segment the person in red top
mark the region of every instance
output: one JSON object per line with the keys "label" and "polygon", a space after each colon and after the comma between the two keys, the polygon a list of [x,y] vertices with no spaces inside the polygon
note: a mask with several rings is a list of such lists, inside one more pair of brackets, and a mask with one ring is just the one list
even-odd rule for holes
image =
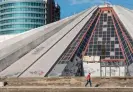
{"label": "person in red top", "polygon": [[89,73],[86,78],[87,82],[85,86],[89,85],[87,84],[90,83],[90,87],[92,87],[91,78],[91,73]]}

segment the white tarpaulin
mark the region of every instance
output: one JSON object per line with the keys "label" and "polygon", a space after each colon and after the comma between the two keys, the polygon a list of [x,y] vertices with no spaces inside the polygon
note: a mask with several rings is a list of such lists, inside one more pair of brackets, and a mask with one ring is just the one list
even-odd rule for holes
{"label": "white tarpaulin", "polygon": [[103,67],[101,68],[102,70],[102,77],[106,77],[105,76],[107,77],[112,76],[110,77],[119,76],[125,76],[125,67]]}
{"label": "white tarpaulin", "polygon": [[[90,74],[91,72],[91,76],[94,77],[101,77],[99,76],[104,77],[114,77],[117,76],[115,77],[119,76],[117,77],[121,76],[125,76],[125,67],[124,66],[122,67],[101,67],[100,69],[100,63],[91,63],[83,62],[84,71],[84,75],[87,76],[89,72]],[[100,74],[100,70],[101,68],[101,72]]]}
{"label": "white tarpaulin", "polygon": [[87,76],[89,72],[90,74],[91,72],[91,76],[94,77],[99,77],[100,75],[100,63],[91,63],[83,62],[84,72],[85,76]]}

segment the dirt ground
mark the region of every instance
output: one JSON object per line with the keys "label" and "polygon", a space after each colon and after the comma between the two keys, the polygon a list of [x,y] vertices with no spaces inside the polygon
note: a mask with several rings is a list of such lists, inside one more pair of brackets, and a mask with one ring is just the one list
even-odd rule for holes
{"label": "dirt ground", "polygon": [[[86,82],[86,81],[85,77],[62,77],[58,78],[1,78],[0,81],[8,82],[7,83],[6,87],[7,86],[10,86],[8,87],[13,86],[37,86],[52,87],[84,87]],[[121,78],[115,77],[117,78],[94,78],[90,79],[92,80],[92,83],[93,87],[133,87],[133,78],[130,77],[126,78],[125,77]],[[88,86],[89,88],[89,85]]]}

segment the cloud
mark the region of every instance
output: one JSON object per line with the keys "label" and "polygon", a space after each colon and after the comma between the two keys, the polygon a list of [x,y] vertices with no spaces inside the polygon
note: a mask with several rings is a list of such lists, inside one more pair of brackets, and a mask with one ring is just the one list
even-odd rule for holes
{"label": "cloud", "polygon": [[71,4],[71,5],[82,4],[86,3],[95,4],[102,4],[103,2],[103,0],[70,0]]}

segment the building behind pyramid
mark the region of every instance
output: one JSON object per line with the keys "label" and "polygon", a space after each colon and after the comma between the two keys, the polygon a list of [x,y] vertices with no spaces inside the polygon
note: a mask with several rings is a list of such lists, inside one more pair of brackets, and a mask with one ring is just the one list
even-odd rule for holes
{"label": "building behind pyramid", "polygon": [[90,72],[94,77],[100,77],[129,76],[133,76],[133,18],[133,12],[130,10],[120,6],[112,5],[105,5],[103,6],[95,6],[80,13],[51,24],[34,29],[30,30],[30,31],[6,41],[0,44],[0,59],[0,76],[5,77],[3,76],[10,77],[33,77],[56,76],[84,76]]}
{"label": "building behind pyramid", "polygon": [[[51,23],[60,20],[60,6],[57,4],[56,4],[54,0],[0,0],[0,41],[1,39],[1,35],[9,35],[14,36],[14,35],[22,33],[34,28],[35,28]],[[6,36],[6,38],[10,38],[10,36]]]}

